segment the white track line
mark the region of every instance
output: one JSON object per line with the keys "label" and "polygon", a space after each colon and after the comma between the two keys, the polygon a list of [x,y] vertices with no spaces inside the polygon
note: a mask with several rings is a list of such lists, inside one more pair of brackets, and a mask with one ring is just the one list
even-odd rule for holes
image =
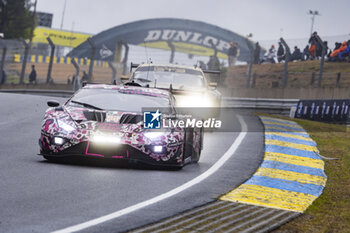
{"label": "white track line", "polygon": [[211,175],[215,173],[236,151],[244,139],[247,133],[247,126],[241,115],[236,115],[241,125],[241,131],[236,139],[229,149],[225,153],[216,163],[203,173],[195,178],[182,185],[167,192],[150,199],[120,210],[107,215],[103,216],[72,226],[59,230],[52,232],[53,233],[68,233],[75,232],[97,225],[117,218],[135,211],[153,204],[173,196],[199,183],[207,178]]}

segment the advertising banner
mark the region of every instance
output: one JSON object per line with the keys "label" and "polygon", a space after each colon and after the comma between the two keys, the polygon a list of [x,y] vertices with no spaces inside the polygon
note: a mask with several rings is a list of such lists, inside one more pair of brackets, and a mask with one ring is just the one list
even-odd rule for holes
{"label": "advertising banner", "polygon": [[37,27],[34,31],[34,35],[33,40],[34,43],[41,43],[48,44],[47,37],[50,37],[54,44],[57,45],[67,47],[76,47],[80,44],[86,41],[92,35],[88,34],[78,33],[59,30],[43,27]]}
{"label": "advertising banner", "polygon": [[307,119],[311,120],[328,122],[335,123],[350,123],[350,113],[349,109],[350,105],[350,99],[340,99],[336,100],[299,100],[297,108],[295,115],[296,118]]}

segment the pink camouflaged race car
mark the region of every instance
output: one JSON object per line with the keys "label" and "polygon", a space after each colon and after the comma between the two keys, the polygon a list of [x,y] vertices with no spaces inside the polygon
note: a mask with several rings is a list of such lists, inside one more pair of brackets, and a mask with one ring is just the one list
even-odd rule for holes
{"label": "pink camouflaged race car", "polygon": [[150,88],[124,85],[119,86],[113,85],[88,85],[81,89],[64,104],[60,107],[58,101],[48,101],[49,108],[46,112],[44,117],[39,141],[40,149],[40,155],[49,160],[67,156],[88,157],[96,157],[104,159],[110,159],[134,161],[148,164],[181,167],[187,163],[199,161],[202,145],[202,129],[173,127],[157,130],[144,128],[144,117],[142,109],[147,107],[167,109],[168,113],[174,113],[174,98],[168,91]]}

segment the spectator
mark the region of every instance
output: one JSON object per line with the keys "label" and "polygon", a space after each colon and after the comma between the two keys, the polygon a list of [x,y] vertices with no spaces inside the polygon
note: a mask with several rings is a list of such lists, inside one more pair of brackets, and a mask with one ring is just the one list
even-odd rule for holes
{"label": "spectator", "polygon": [[82,82],[88,82],[89,77],[87,73],[85,72],[87,71],[83,71],[83,75],[81,81]]}
{"label": "spectator", "polygon": [[203,61],[199,61],[199,65],[200,69],[205,70],[207,70],[207,66]]}
{"label": "spectator", "polygon": [[260,63],[276,63],[274,58],[276,55],[275,56],[276,51],[274,45],[271,45],[271,47],[268,51],[268,53],[264,55],[264,57],[261,61]]}
{"label": "spectator", "polygon": [[344,51],[344,49],[345,51],[347,47],[347,43],[345,40],[338,49],[336,49],[331,53],[330,58],[331,59],[336,60],[339,53]]}
{"label": "spectator", "polygon": [[339,49],[341,47],[342,43],[337,42],[336,41],[334,50]]}
{"label": "spectator", "polygon": [[240,54],[240,50],[238,42],[236,42],[235,45],[236,49],[235,62],[236,63],[238,58]]}
{"label": "spectator", "polygon": [[274,59],[276,55],[275,54],[276,52],[274,44],[273,46],[272,44],[270,49],[269,49],[267,57],[269,62],[274,63],[275,63],[275,60]]}
{"label": "spectator", "polygon": [[309,44],[308,46],[307,44],[303,51],[302,55],[302,59],[303,61],[308,60],[309,60],[310,56],[309,48]]}
{"label": "spectator", "polygon": [[218,58],[214,55],[212,55],[212,57],[211,55],[207,65],[209,70],[220,70],[220,62]]}
{"label": "spectator", "polygon": [[235,65],[235,60],[237,53],[237,48],[233,42],[231,40],[230,45],[230,47],[228,51],[228,62],[230,67]]}
{"label": "spectator", "polygon": [[6,74],[4,70],[2,70],[2,76],[0,82],[0,84],[5,84],[7,79],[7,78]]}
{"label": "spectator", "polygon": [[329,52],[327,56],[330,60],[330,57],[332,53],[332,52],[338,49],[340,48],[341,44],[342,43],[335,42],[335,46],[333,50],[333,51],[331,50]]}
{"label": "spectator", "polygon": [[347,41],[347,46],[345,50],[340,52],[339,51],[338,58],[339,60],[343,60],[344,57],[347,56],[349,57],[350,53],[350,40]]}
{"label": "spectator", "polygon": [[277,59],[279,63],[283,60],[285,59],[285,54],[284,54],[285,52],[281,42],[278,43],[279,45],[277,52]]}
{"label": "spectator", "polygon": [[309,47],[310,57],[312,59],[316,59],[320,56],[321,56],[322,51],[322,47],[319,43],[318,38],[317,40],[318,35],[316,31],[311,35],[311,37],[309,39],[310,49]]}
{"label": "spectator", "polygon": [[35,69],[35,65],[32,65],[32,70],[29,76],[29,82],[30,84],[34,83],[35,84],[37,83],[36,78],[37,78],[37,74]]}
{"label": "spectator", "polygon": [[260,60],[260,54],[261,48],[259,44],[259,42],[256,42],[255,46],[254,55],[254,62],[252,63],[257,64],[259,64]]}
{"label": "spectator", "polygon": [[291,61],[295,61],[300,60],[302,59],[302,55],[300,49],[296,46],[295,45],[294,50],[291,56]]}

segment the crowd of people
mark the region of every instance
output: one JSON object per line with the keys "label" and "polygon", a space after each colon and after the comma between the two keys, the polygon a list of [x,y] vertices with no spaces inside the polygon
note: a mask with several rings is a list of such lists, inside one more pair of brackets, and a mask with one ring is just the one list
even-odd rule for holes
{"label": "crowd of people", "polygon": [[[350,40],[342,42],[343,43],[336,42],[333,50],[329,49],[327,41],[322,41],[316,32],[314,32],[309,39],[307,44],[303,50],[295,46],[293,51],[288,51],[284,45],[279,41],[278,46],[277,53],[274,45],[272,45],[268,51],[260,61],[259,63],[279,63],[285,61],[288,54],[288,61],[294,61],[317,60],[322,57],[323,48],[324,46],[324,55],[327,60],[332,62],[339,61],[350,61]],[[256,46],[255,50],[260,50],[260,46]],[[254,63],[257,64],[256,62],[257,58],[254,57]],[[256,52],[255,56],[259,56]]]}

